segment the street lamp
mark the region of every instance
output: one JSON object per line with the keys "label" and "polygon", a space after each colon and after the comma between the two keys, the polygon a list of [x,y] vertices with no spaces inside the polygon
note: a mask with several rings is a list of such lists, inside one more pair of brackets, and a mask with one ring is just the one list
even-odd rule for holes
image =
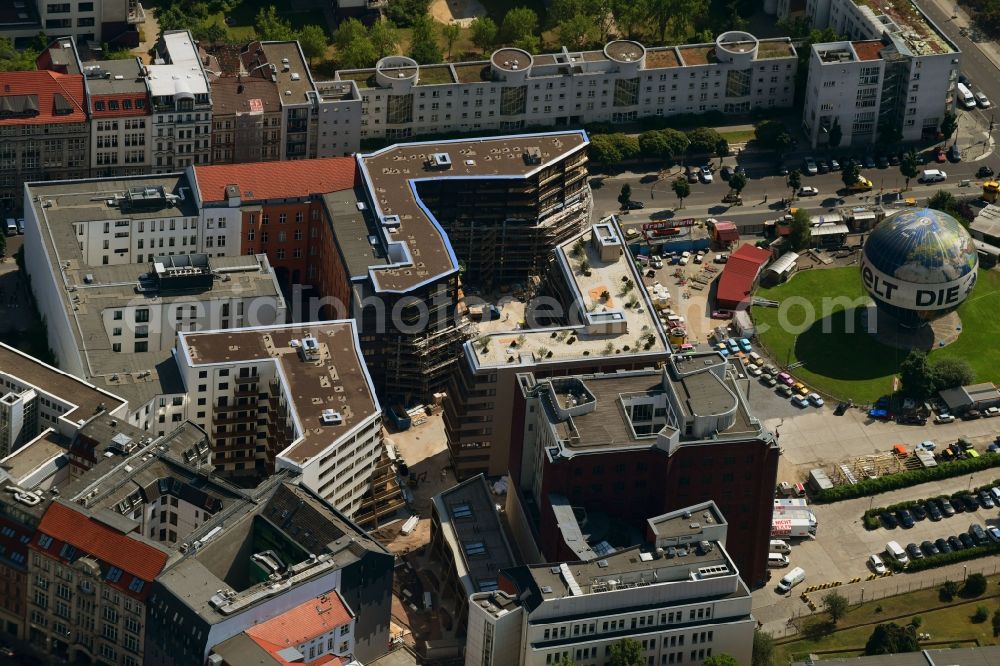
{"label": "street lamp", "polygon": [[963,565],[963,580],[964,582],[967,578],[967,565]]}

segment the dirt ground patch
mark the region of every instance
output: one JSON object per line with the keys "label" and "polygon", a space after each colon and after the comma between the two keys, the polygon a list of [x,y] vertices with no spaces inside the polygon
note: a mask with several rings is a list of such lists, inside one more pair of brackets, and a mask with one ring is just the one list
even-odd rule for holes
{"label": "dirt ground patch", "polygon": [[430,6],[430,13],[436,21],[447,24],[457,23],[463,27],[468,27],[474,18],[487,15],[486,8],[477,0],[433,0]]}

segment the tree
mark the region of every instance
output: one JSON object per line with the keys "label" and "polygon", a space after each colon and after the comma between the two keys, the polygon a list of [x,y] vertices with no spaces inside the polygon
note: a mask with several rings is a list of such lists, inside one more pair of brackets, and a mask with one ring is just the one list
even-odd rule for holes
{"label": "tree", "polygon": [[1000,608],[994,611],[992,618],[992,625],[994,637],[1000,636]]}
{"label": "tree", "polygon": [[773,639],[771,635],[759,629],[755,629],[754,634],[752,657],[751,666],[774,666],[774,654],[775,648]]}
{"label": "tree", "polygon": [[939,190],[928,199],[928,207],[940,211],[947,212],[956,208],[957,206],[957,202],[955,198],[951,193],[944,190]]}
{"label": "tree", "polygon": [[900,163],[900,171],[905,179],[905,189],[908,189],[910,180],[918,175],[919,167],[916,153],[911,147],[902,157]]}
{"label": "tree", "polygon": [[832,622],[835,624],[845,615],[848,609],[848,599],[835,591],[825,594],[822,600],[824,608],[828,614]]}
{"label": "tree", "polygon": [[720,137],[716,143],[714,149],[715,155],[720,158],[720,168],[722,163],[722,159],[729,155],[730,151],[730,146],[726,138],[720,136]]}
{"label": "tree", "polygon": [[299,31],[298,40],[304,54],[312,65],[314,59],[323,57],[329,44],[326,33],[323,28],[317,25],[306,25]]}
{"label": "tree", "polygon": [[630,184],[626,183],[622,185],[618,199],[617,199],[623,209],[627,209],[628,204],[631,200],[631,189]]}
{"label": "tree", "polygon": [[403,27],[412,27],[419,18],[427,15],[430,2],[430,0],[393,0],[393,2],[388,3],[387,16],[395,25]]}
{"label": "tree", "polygon": [[535,36],[538,26],[538,15],[528,7],[516,7],[511,9],[505,14],[500,32],[504,40],[513,44]]}
{"label": "tree", "polygon": [[982,595],[986,592],[988,585],[987,580],[983,574],[979,573],[974,573],[968,575],[961,591],[962,596],[967,597],[973,597]]}
{"label": "tree", "polygon": [[876,625],[866,644],[865,655],[894,654],[908,652],[914,652],[920,649],[916,638],[915,631],[912,627],[902,627],[894,623]]}
{"label": "tree", "polygon": [[495,44],[498,31],[496,23],[490,17],[477,17],[470,23],[472,43],[485,53]]}
{"label": "tree", "polygon": [[352,41],[344,48],[338,50],[339,54],[339,64],[344,69],[361,69],[370,67],[374,65],[378,59],[378,55],[373,44],[368,39],[357,39]]}
{"label": "tree", "polygon": [[708,657],[702,662],[702,666],[740,666],[739,662],[732,656],[724,653]]}
{"label": "tree", "polygon": [[950,110],[945,112],[940,128],[941,135],[946,142],[953,136],[958,127],[958,119],[956,113]]}
{"label": "tree", "polygon": [[590,156],[593,161],[609,165],[614,165],[629,159],[633,159],[639,155],[640,151],[639,143],[636,137],[620,133],[597,134],[592,137],[589,150]]}
{"label": "tree", "polygon": [[383,17],[372,24],[368,31],[368,38],[374,47],[379,59],[385,57],[396,52],[399,39],[397,29],[393,22]]}
{"label": "tree", "polygon": [[972,384],[975,375],[970,365],[964,359],[947,357],[935,362],[932,366],[936,391]]}
{"label": "tree", "polygon": [[333,35],[333,41],[338,50],[346,49],[350,43],[356,40],[369,38],[368,29],[357,19],[352,17],[347,19],[340,23]]}
{"label": "tree", "polygon": [[842,129],[838,123],[834,123],[828,134],[828,147],[835,148],[839,146],[843,137],[843,133]]}
{"label": "tree", "polygon": [[688,152],[693,153],[711,153],[716,152],[717,147],[722,138],[718,131],[713,128],[705,127],[699,127],[686,133],[688,141]]}
{"label": "tree", "polygon": [[450,61],[452,55],[452,51],[454,44],[459,38],[461,30],[460,26],[456,23],[450,23],[452,24],[442,25],[441,32],[446,44],[446,49],[447,57]]}
{"label": "tree", "polygon": [[35,60],[38,54],[35,50],[29,48],[21,50],[15,48],[11,39],[4,37],[0,37],[0,71],[31,71],[36,69]]}
{"label": "tree", "polygon": [[691,191],[690,185],[685,177],[679,177],[672,182],[672,191],[677,195],[679,202],[679,208],[683,208],[683,200],[689,196]]}
{"label": "tree", "polygon": [[[196,28],[192,30],[192,34],[196,39],[203,40],[212,44],[227,43],[230,39],[229,31],[226,26],[222,25],[217,22],[214,22],[209,25],[200,29]],[[114,60],[127,58],[131,57],[131,51],[127,49],[121,49],[113,51],[106,47],[104,50],[104,57],[108,60]]]}
{"label": "tree", "polygon": [[667,128],[662,130],[650,130],[640,135],[638,139],[641,153],[645,157],[665,159],[674,159],[683,154],[688,146],[688,140],[685,134],[677,130]]}
{"label": "tree", "polygon": [[787,180],[787,185],[792,191],[792,200],[794,200],[796,194],[801,186],[801,173],[797,170],[791,170],[788,175]]}
{"label": "tree", "polygon": [[676,27],[685,27],[698,21],[707,13],[709,4],[708,0],[647,0],[647,19],[652,21],[657,29],[660,41],[665,43],[667,36],[668,29],[672,24]]}
{"label": "tree", "polygon": [[573,49],[582,49],[594,41],[595,31],[596,29],[592,18],[583,14],[578,14],[560,22],[556,29],[557,35],[561,44]]}
{"label": "tree", "polygon": [[797,251],[808,247],[811,239],[811,220],[807,211],[802,208],[798,208],[793,214],[790,224],[790,233],[788,237],[792,250]]}
{"label": "tree", "polygon": [[739,196],[747,184],[747,177],[741,173],[735,173],[730,177],[729,186]]}
{"label": "tree", "polygon": [[854,161],[852,160],[845,163],[842,168],[841,175],[844,186],[849,189],[858,182],[861,176],[860,171],[860,166]]}
{"label": "tree", "polygon": [[272,5],[265,8],[261,8],[258,12],[255,19],[255,31],[258,39],[264,41],[283,41],[294,40],[296,36],[295,32],[292,28],[290,23],[279,16],[275,7]]}
{"label": "tree", "polygon": [[915,349],[910,352],[900,365],[900,376],[903,392],[916,400],[923,400],[931,396],[934,391],[934,381],[933,370],[928,361],[925,351]]}
{"label": "tree", "polygon": [[625,638],[611,645],[610,653],[609,666],[643,666],[646,662],[644,652],[640,643],[632,638]]}
{"label": "tree", "polygon": [[428,13],[413,21],[409,56],[420,64],[428,64],[442,61],[442,54],[437,39],[437,34],[434,21]]}
{"label": "tree", "polygon": [[774,151],[780,154],[784,153],[791,144],[792,138],[783,122],[775,120],[768,120],[757,124],[755,128],[755,137],[756,141],[760,147]]}

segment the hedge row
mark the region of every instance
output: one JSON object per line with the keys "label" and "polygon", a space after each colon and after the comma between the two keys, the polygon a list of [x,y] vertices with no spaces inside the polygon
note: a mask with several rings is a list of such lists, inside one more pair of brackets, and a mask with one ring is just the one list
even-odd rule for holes
{"label": "hedge row", "polygon": [[873,495],[934,481],[957,477],[975,472],[1000,466],[1000,453],[983,453],[979,457],[938,464],[934,467],[905,471],[876,478],[863,480],[853,485],[845,484],[818,492],[814,498],[814,502],[825,503]]}
{"label": "hedge row", "polygon": [[[976,495],[982,490],[989,490],[994,487],[1000,486],[1000,479],[996,479],[991,483],[979,486],[970,490],[960,490],[950,495],[942,494],[922,499],[910,500],[882,507],[873,508],[866,511],[863,515],[863,519],[866,529],[875,529],[879,524],[879,515],[884,512],[891,512],[901,509],[909,509],[921,504],[926,504],[929,500],[945,498],[951,500],[956,499],[969,494]],[[871,523],[872,519],[875,523]]]}
{"label": "hedge row", "polygon": [[903,572],[914,573],[929,569],[1000,553],[1000,543],[991,543],[986,544],[958,551],[954,551],[933,556],[927,556],[918,560],[911,559],[905,567],[892,558],[883,558],[889,568],[896,572]]}

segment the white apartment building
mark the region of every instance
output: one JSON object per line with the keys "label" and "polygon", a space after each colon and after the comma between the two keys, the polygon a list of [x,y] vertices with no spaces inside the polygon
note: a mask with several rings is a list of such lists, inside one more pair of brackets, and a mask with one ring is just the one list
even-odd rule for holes
{"label": "white apartment building", "polygon": [[831,127],[839,124],[842,134],[841,145],[864,145],[878,140],[880,132],[896,126],[901,132],[903,142],[935,137],[946,112],[952,105],[952,90],[960,69],[961,55],[957,47],[914,5],[907,3],[905,12],[889,0],[867,0],[863,3],[852,0],[807,0],[807,13],[814,27],[830,27],[851,41],[812,45],[803,116],[803,126],[813,146],[826,145]]}
{"label": "white apartment building", "polygon": [[566,657],[583,666],[608,665],[612,645],[626,637],[639,642],[648,666],[700,665],[707,657],[723,653],[733,656],[742,666],[750,666],[755,619],[751,613],[751,595],[725,549],[727,523],[711,501],[648,519],[646,543],[583,562],[529,565],[500,571],[500,591],[475,593],[470,597],[465,666],[542,666],[556,664]]}
{"label": "white apartment building", "polygon": [[534,126],[574,127],[593,122],[628,122],[642,117],[705,112],[745,113],[754,108],[778,108],[792,105],[797,56],[789,39],[760,40],[744,31],[729,31],[719,36],[714,43],[648,49],[636,41],[615,40],[599,51],[573,52],[565,48],[560,52],[533,56],[517,48],[501,48],[486,61],[421,66],[406,56],[389,56],[379,61],[373,69],[337,71],[336,79],[356,81],[362,98],[360,138],[396,138],[456,131],[499,130],[513,131]]}
{"label": "white apartment building", "polygon": [[72,438],[82,422],[103,410],[113,417],[125,418],[128,404],[120,398],[25,354],[0,342],[0,461],[46,431],[51,430],[67,438]]}
{"label": "white apartment building", "polygon": [[327,81],[316,82],[315,145],[314,156],[320,158],[327,157],[348,156],[360,152],[360,146],[362,111],[362,98],[356,82],[351,80]]}
{"label": "white apartment building", "polygon": [[158,173],[174,172],[190,164],[211,164],[212,103],[208,79],[190,31],[169,31],[164,33],[156,48],[156,57],[152,64],[145,66],[153,112],[153,172]]}
{"label": "white apartment building", "polygon": [[247,327],[238,329],[178,334],[176,357],[187,398],[187,418],[209,431],[216,471],[228,477],[269,475],[276,469],[291,469],[302,474],[302,483],[350,517],[359,509],[383,449],[381,408],[361,353],[354,320],[339,320],[296,325]]}
{"label": "white apartment building", "polygon": [[113,42],[136,30],[135,26],[145,21],[143,6],[136,0],[5,0],[4,4],[10,6],[4,10],[0,24],[0,35],[16,40],[28,40],[36,38],[40,31],[52,35],[75,37],[79,41]]}

